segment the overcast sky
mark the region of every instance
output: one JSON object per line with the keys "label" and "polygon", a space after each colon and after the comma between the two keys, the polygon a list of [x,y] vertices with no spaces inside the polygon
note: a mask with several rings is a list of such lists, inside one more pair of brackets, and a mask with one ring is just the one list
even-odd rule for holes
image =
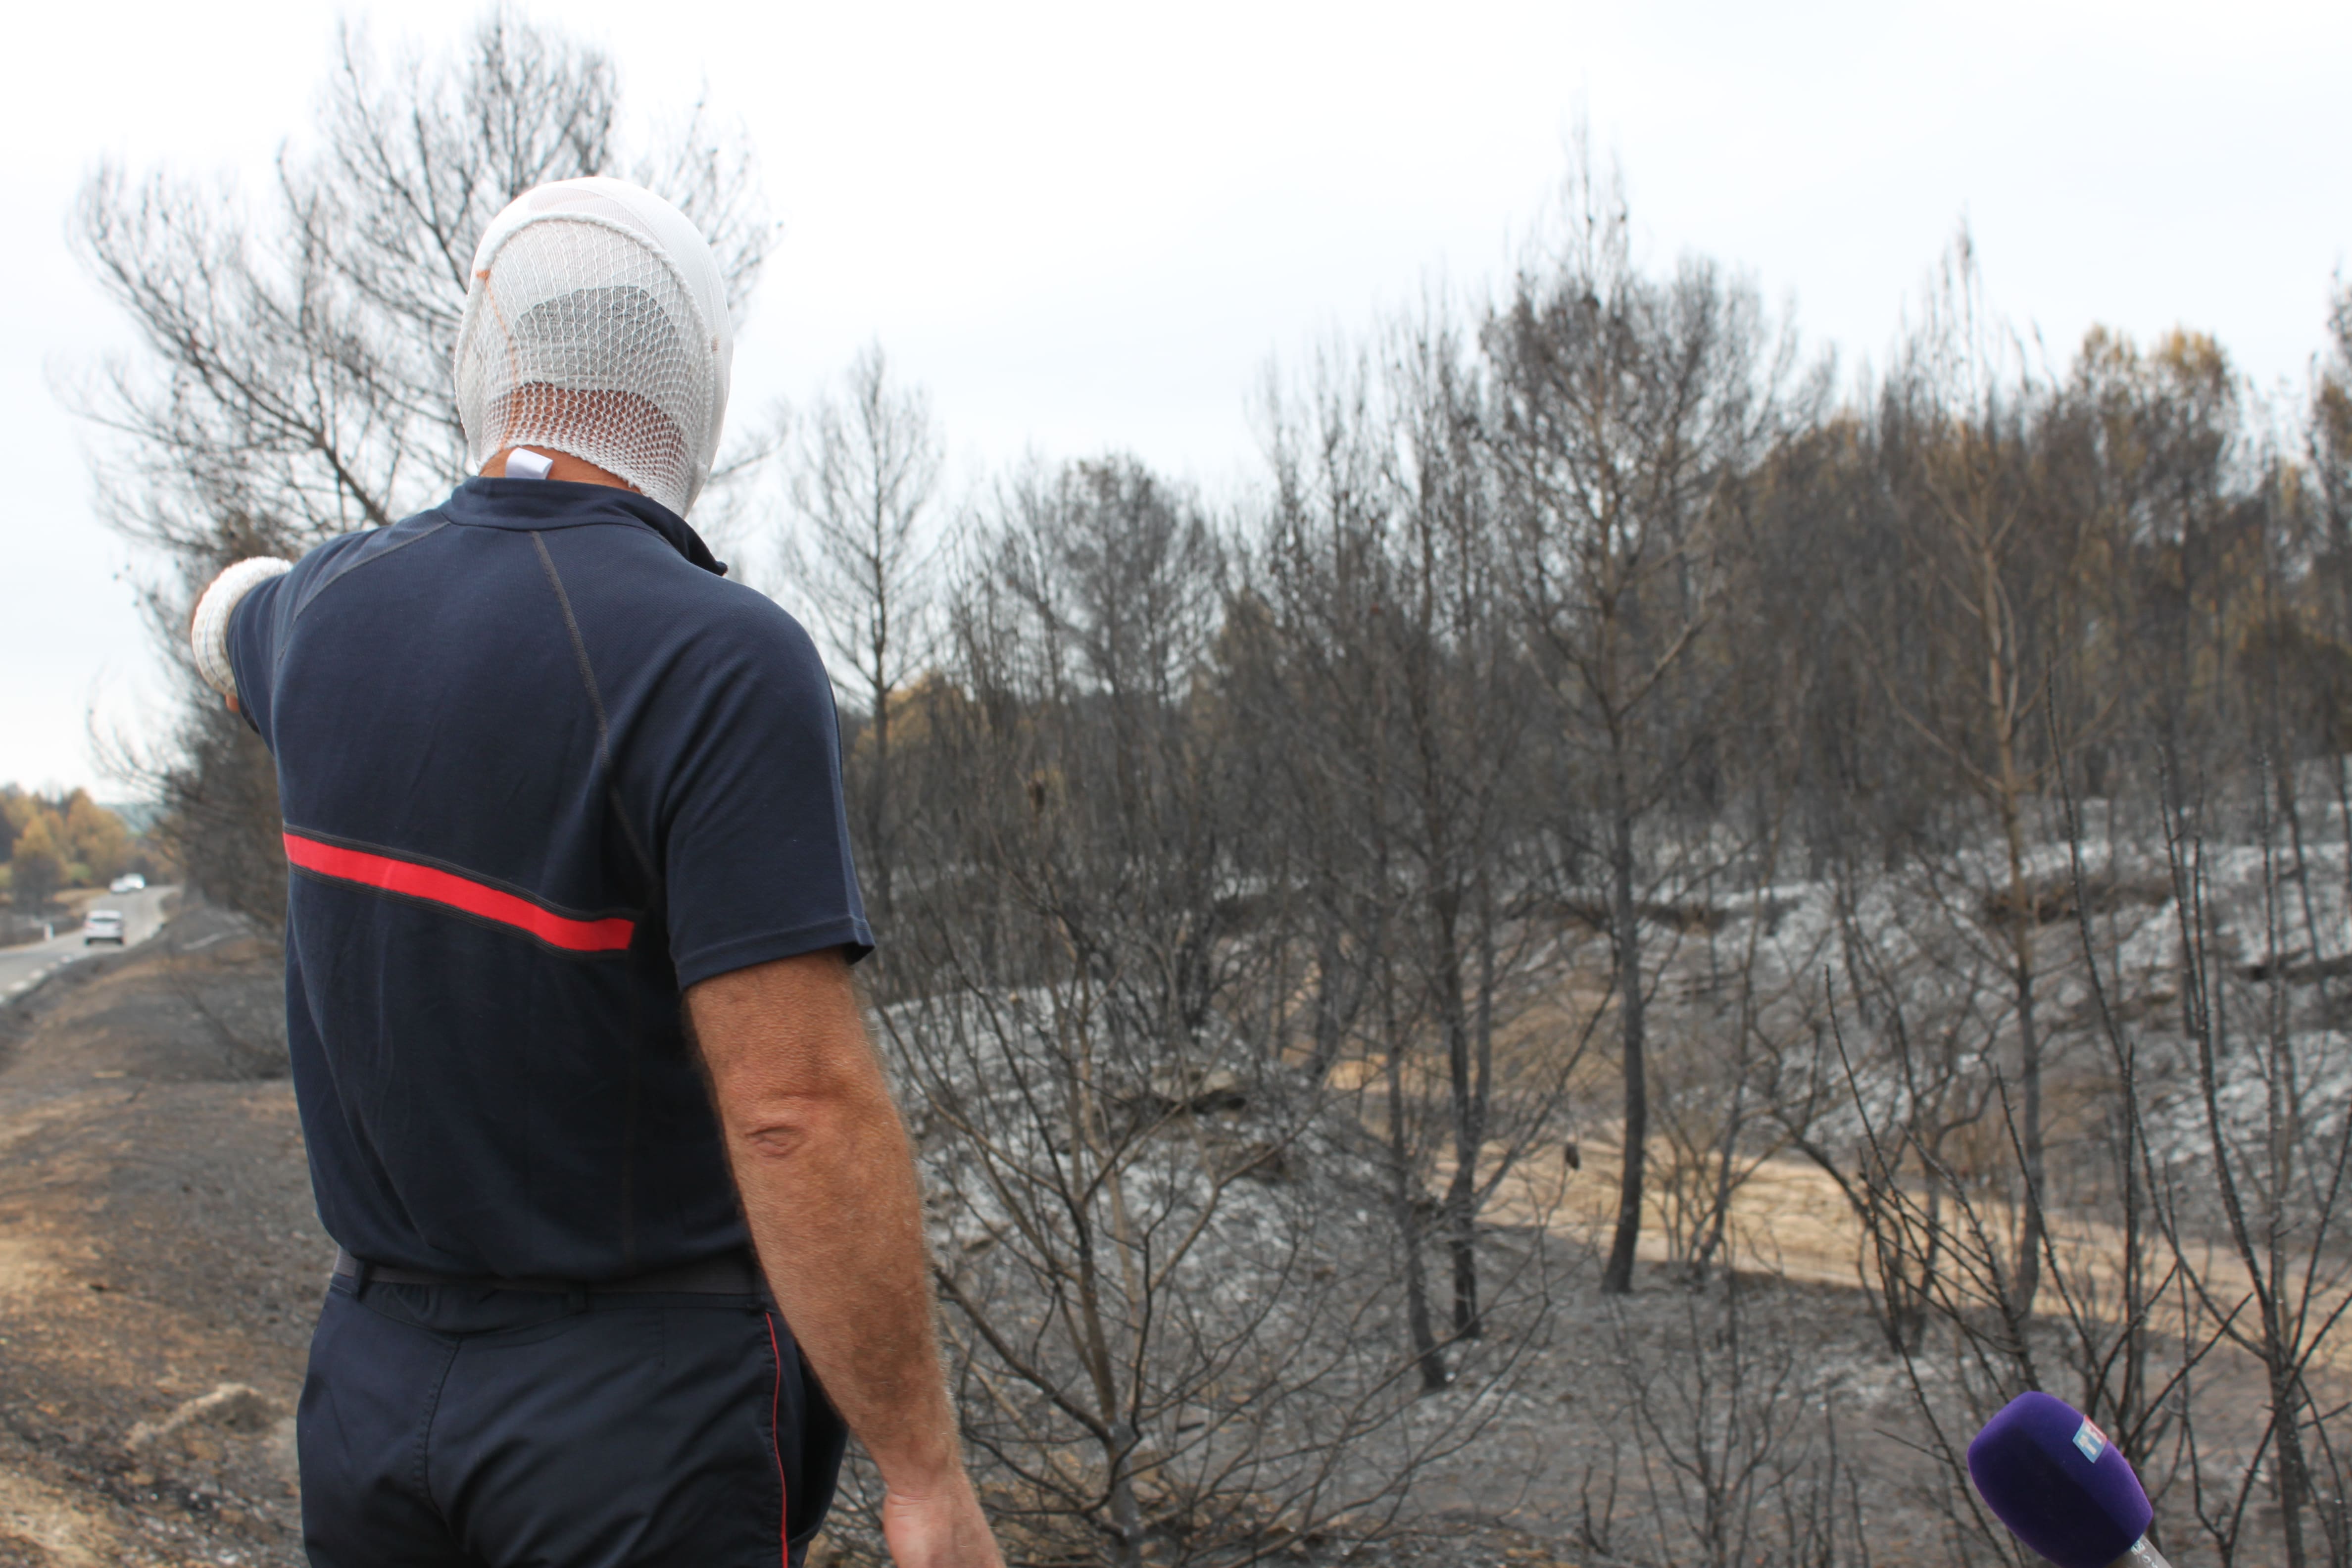
{"label": "overcast sky", "polygon": [[[1982,0],[1978,4],[1583,4],[1049,5],[571,3],[523,8],[609,50],[635,114],[672,114],[699,93],[750,132],[783,237],[738,342],[736,409],[805,395],[871,338],[932,392],[962,476],[1034,450],[1053,458],[1126,448],[1214,492],[1238,483],[1254,456],[1248,397],[1267,365],[1412,299],[1434,279],[1475,296],[1503,273],[1559,182],[1578,121],[1624,170],[1649,260],[1703,251],[1743,270],[1846,363],[1884,359],[1906,309],[1963,216],[1973,227],[1994,302],[2063,354],[2094,321],[2144,338],[2179,322],[2214,332],[2263,387],[2300,387],[2352,235],[2352,5]],[[82,437],[54,392],[127,341],[65,246],[68,205],[101,156],[257,186],[281,143],[303,141],[339,16],[363,22],[383,49],[454,44],[481,8],[449,0],[347,8],[276,0],[203,6],[114,3],[25,7],[11,24],[11,90],[0,100],[8,242],[0,250],[0,421],[13,500],[0,518],[0,782],[89,784],[112,797],[85,744],[89,712],[128,727],[155,711],[153,663],[123,578],[124,548],[93,521]]]}

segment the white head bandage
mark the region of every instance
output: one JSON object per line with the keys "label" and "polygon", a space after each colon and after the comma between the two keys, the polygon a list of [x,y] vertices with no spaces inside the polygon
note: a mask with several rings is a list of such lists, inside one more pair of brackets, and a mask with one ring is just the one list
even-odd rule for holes
{"label": "white head bandage", "polygon": [[570,454],[603,468],[682,516],[695,501],[715,461],[729,387],[732,343],[723,280],[705,238],[677,207],[640,187],[609,177],[553,182],[525,193],[490,222],[478,247],[455,353],[457,397],[471,470],[502,449],[526,444]]}
{"label": "white head bandage", "polygon": [[291,563],[272,556],[241,560],[222,572],[199,599],[191,626],[191,646],[198,673],[209,687],[224,697],[236,697],[236,689],[227,647],[227,636],[232,614],[246,595],[260,584],[291,570]]}

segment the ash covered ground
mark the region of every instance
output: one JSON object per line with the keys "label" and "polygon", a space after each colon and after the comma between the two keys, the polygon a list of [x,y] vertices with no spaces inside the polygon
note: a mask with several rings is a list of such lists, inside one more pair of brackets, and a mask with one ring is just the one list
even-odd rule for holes
{"label": "ash covered ground", "polygon": [[[194,903],[145,946],[75,963],[0,1012],[0,1568],[303,1564],[291,1424],[310,1329],[333,1253],[313,1211],[292,1089],[285,1075],[280,953],[230,916]],[[1546,1563],[1565,1550],[1483,1509],[1439,1509],[1422,1535],[1382,1549],[1394,1563]],[[839,1561],[821,1541],[814,1561]]]}
{"label": "ash covered ground", "polygon": [[[279,952],[223,912],[194,903],[145,946],[74,964],[0,1012],[0,1568],[303,1563],[291,1425],[310,1332],[333,1251],[314,1214],[291,1088],[285,1075]],[[1451,1478],[1433,1476],[1421,1530],[1379,1548],[1378,1558],[1400,1564],[1581,1562],[1525,1502],[1525,1487],[1460,1486],[1475,1461]],[[1521,1379],[1489,1436],[1547,1472],[1573,1447],[1553,1435],[1591,1423],[1591,1377],[1612,1353],[1600,1336],[1571,1331],[1554,1343],[1550,1374]],[[1466,1387],[1446,1400],[1499,1397]],[[839,1560],[820,1542],[815,1561]]]}
{"label": "ash covered ground", "polygon": [[[314,1215],[285,1058],[278,951],[223,913],[194,904],[142,948],[71,965],[0,1015],[0,1568],[80,1568],[86,1564],[301,1564],[298,1492],[290,1437],[308,1338],[333,1252]],[[1501,1378],[1469,1376],[1415,1418],[1460,1423],[1459,1405],[1480,1405],[1475,1440],[1418,1479],[1408,1512],[1412,1529],[1353,1559],[1405,1566],[1661,1560],[1632,1441],[1630,1392],[1645,1384],[1716,1332],[1704,1304],[1661,1278],[1622,1306],[1598,1297],[1580,1235],[1498,1237],[1502,1253],[1552,1249],[1561,1270],[1543,1321]],[[1830,1399],[1866,1447],[1904,1424],[1904,1402],[1856,1291],[1814,1283],[1759,1282],[1750,1301],[1770,1353],[1759,1369],[1783,1422]],[[1910,1517],[1899,1479],[1882,1472],[1853,1505]],[[1933,1529],[1904,1532],[1885,1561],[1923,1561],[1937,1555]],[[1302,1540],[1283,1549],[1290,1559],[1336,1560],[1342,1542]],[[816,1564],[840,1562],[841,1550],[820,1543]]]}
{"label": "ash covered ground", "polygon": [[332,1255],[313,1212],[284,1054],[278,952],[222,913],[194,907],[143,947],[73,964],[0,1012],[0,1565],[301,1563],[290,1432],[308,1333]]}

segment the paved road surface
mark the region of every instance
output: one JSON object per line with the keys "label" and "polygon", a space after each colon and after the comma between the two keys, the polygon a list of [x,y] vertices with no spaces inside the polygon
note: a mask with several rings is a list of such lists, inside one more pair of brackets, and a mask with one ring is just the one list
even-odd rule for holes
{"label": "paved road surface", "polygon": [[[47,942],[0,948],[0,1001],[5,1001],[26,988],[59,963],[70,962],[86,955],[115,951],[110,943],[86,947],[82,932],[78,929]],[[120,910],[125,917],[125,946],[135,945],[152,937],[161,925],[162,902],[171,888],[151,887],[142,891],[100,897],[90,908]]]}

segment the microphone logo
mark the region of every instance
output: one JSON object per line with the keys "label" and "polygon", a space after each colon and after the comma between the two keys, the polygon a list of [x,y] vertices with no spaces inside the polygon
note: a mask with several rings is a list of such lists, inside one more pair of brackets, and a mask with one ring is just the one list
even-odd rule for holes
{"label": "microphone logo", "polygon": [[2095,1463],[2108,1446],[2108,1440],[2104,1433],[2086,1416],[2072,1438],[2074,1445],[2089,1460]]}

